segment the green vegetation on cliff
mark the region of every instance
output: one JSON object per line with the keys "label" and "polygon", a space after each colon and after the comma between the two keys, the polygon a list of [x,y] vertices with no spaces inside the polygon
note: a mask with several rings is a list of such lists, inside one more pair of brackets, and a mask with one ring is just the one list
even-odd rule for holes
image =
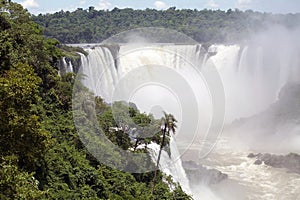
{"label": "green vegetation on cliff", "polygon": [[[80,140],[74,125],[72,109],[72,95],[74,82],[74,73],[68,73],[61,76],[58,75],[58,62],[69,50],[65,48],[59,49],[60,43],[55,39],[49,39],[42,37],[42,29],[31,20],[31,15],[18,4],[1,1],[0,7],[0,112],[0,199],[118,199],[190,199],[178,186],[171,192],[168,184],[163,181],[164,174],[158,173],[156,189],[151,196],[151,182],[153,178],[154,172],[135,174],[117,171],[98,162],[86,149]],[[108,127],[115,122],[109,113],[111,108],[98,97],[95,102],[99,122]],[[124,148],[135,147],[129,141],[119,137],[125,137],[124,134],[114,135],[107,131],[106,133],[112,142]],[[136,110],[132,110],[132,119],[139,124],[145,123],[152,117],[140,113]],[[170,180],[167,176],[166,180]]]}

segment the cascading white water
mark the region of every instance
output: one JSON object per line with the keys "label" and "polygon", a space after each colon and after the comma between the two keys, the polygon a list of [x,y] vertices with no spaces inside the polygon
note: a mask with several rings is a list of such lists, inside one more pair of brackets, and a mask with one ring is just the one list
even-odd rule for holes
{"label": "cascading white water", "polygon": [[72,62],[67,62],[65,56],[63,59],[62,57],[63,64],[65,67],[66,74],[67,73],[73,73],[73,67]]}
{"label": "cascading white water", "polygon": [[[114,92],[117,87],[122,87],[122,91],[125,93],[131,92],[132,84],[136,84],[141,79],[146,79],[151,80],[157,78],[160,71],[154,66],[166,66],[184,76],[189,76],[189,81],[195,81],[197,77],[185,69],[185,67],[200,68],[204,55],[201,55],[201,45],[156,45],[145,47],[139,47],[127,45],[120,47],[118,58],[119,65],[115,66],[114,56],[108,47],[96,47],[92,49],[87,49],[88,55],[87,57],[81,54],[82,65],[81,72],[87,77],[83,79],[83,84],[93,91],[95,95],[103,97],[106,101],[110,102]],[[149,88],[145,87],[145,91],[136,94],[131,100],[143,111],[147,112],[151,111],[151,106],[156,105],[160,105],[163,109],[174,114],[179,122],[182,122],[177,100],[171,92],[160,86],[151,85]],[[164,150],[161,157],[160,169],[167,174],[172,176],[175,182],[179,182],[184,191],[191,194],[187,177],[181,163],[180,156],[173,137],[170,142],[171,159]],[[134,73],[134,77],[127,81],[125,76],[141,66],[148,66],[145,73]],[[151,144],[149,148],[153,150],[151,154],[154,162],[156,162],[159,149],[158,144]],[[202,96],[199,102],[204,101],[209,102],[207,94]],[[196,92],[200,88],[205,89],[205,84],[196,84]],[[124,79],[126,79],[121,86],[116,84]],[[200,113],[206,119],[207,112]],[[196,119],[197,116],[190,116]],[[210,103],[205,103],[202,105],[207,105]],[[204,92],[199,91],[199,94]],[[177,125],[180,127],[180,123]],[[203,109],[208,109],[204,107]]]}
{"label": "cascading white water", "polygon": [[82,72],[86,76],[83,80],[83,84],[95,93],[94,94],[98,96],[102,96],[104,99],[108,101],[108,94],[113,88],[118,80],[118,72],[117,72],[113,57],[111,53],[108,48],[104,47],[96,47],[93,49],[88,49],[86,50],[89,54],[86,58],[85,55],[81,54]]}
{"label": "cascading white water", "polygon": [[[88,77],[82,82],[96,94],[102,96],[106,101],[110,101],[111,93],[115,88],[117,83],[122,76],[124,76],[132,70],[141,66],[153,65],[168,66],[177,69],[182,68],[188,63],[184,63],[187,61],[194,65],[198,66],[201,60],[200,50],[201,45],[163,45],[140,47],[133,45],[122,45],[117,56],[119,60],[119,66],[115,66],[115,62],[114,57],[108,47],[100,46],[90,49],[85,50],[90,54],[86,57],[81,53],[82,67],[82,73]],[[143,75],[147,77],[147,74]]]}
{"label": "cascading white water", "polygon": [[[256,159],[247,157],[247,156],[254,151],[249,151],[248,147],[238,145],[229,137],[222,137],[219,141],[214,150],[207,158],[201,160],[201,164],[205,166],[220,170],[221,172],[226,173],[230,178],[218,184],[209,186],[201,183],[201,182],[197,185],[191,185],[191,188],[195,197],[199,196],[198,200],[280,200],[278,199],[292,200],[299,199],[300,195],[300,174],[290,172],[283,168],[274,168],[264,164],[260,165],[255,165],[254,163]],[[197,151],[200,145],[196,144],[191,147],[189,152],[183,156],[182,160],[189,160],[195,157],[193,151]],[[180,149],[186,145],[181,144],[178,148]],[[259,151],[254,153],[259,153]]]}
{"label": "cascading white water", "polygon": [[[108,102],[115,100],[122,100],[134,102],[140,110],[149,113],[158,107],[163,108],[156,112],[162,115],[162,110],[174,114],[178,122],[178,135],[183,132],[193,132],[191,127],[181,126],[182,118],[182,106],[188,106],[187,111],[190,118],[195,120],[201,118],[203,122],[209,121],[211,105],[210,100],[210,95],[206,88],[205,83],[197,73],[197,70],[201,68],[202,61],[205,56],[205,52],[201,53],[201,45],[167,45],[160,44],[156,45],[141,46],[131,45],[120,45],[119,55],[115,56],[107,47],[100,46],[92,49],[87,49],[89,55],[86,57],[82,54],[82,73],[87,76],[82,82],[93,91],[95,95],[100,96]],[[184,95],[189,91],[185,89],[190,89],[196,96],[198,105],[191,104],[187,105],[190,99],[188,95]],[[205,133],[209,123],[204,123],[201,132]],[[118,66],[115,66],[114,56],[118,58]],[[206,112],[193,113],[193,110],[197,110],[201,110]],[[185,102],[179,102],[185,97],[186,105],[180,105]],[[154,84],[153,80],[164,83],[162,84]],[[188,86],[182,89],[187,82]],[[172,78],[172,74],[177,76]],[[175,91],[180,89],[180,93]],[[181,128],[186,131],[180,131]],[[193,124],[197,125],[197,121]],[[154,116],[159,118],[160,116]]]}
{"label": "cascading white water", "polygon": [[[205,122],[210,116],[210,101],[209,94],[205,89],[205,84],[197,81],[199,77],[195,77],[192,70],[184,70],[190,66],[183,60],[187,60],[198,69],[205,68],[209,68],[213,65],[216,67],[222,79],[225,91],[226,99],[226,120],[229,122],[242,117],[247,117],[261,112],[277,99],[278,92],[288,81],[299,81],[300,67],[300,62],[297,54],[299,50],[292,48],[285,48],[283,52],[277,49],[270,49],[268,45],[251,45],[243,47],[236,45],[214,45],[209,48],[209,53],[205,53],[200,51],[199,45],[166,45],[156,44],[149,46],[138,47],[131,45],[122,45],[117,56],[113,56],[109,48],[101,46],[86,50],[90,53],[87,57],[82,54],[82,73],[88,77],[82,82],[96,94],[102,97],[110,103],[117,87],[121,87],[124,93],[133,92],[127,88],[132,88],[135,84],[144,79],[149,80],[153,79],[158,71],[154,68],[148,67],[145,73],[137,73],[129,77],[135,77],[126,81],[126,76],[137,69],[141,66],[149,66],[153,65],[162,66],[166,66],[182,75],[184,79],[192,85],[192,89],[194,93],[198,94],[197,99],[201,112],[199,114],[201,120]],[[183,119],[178,108],[177,99],[172,97],[171,91],[164,90],[157,86],[149,88],[144,92],[134,94],[129,101],[135,102],[142,111],[151,112],[151,105],[159,105],[168,112],[173,113],[180,123]],[[168,155],[164,151],[161,161],[162,170],[166,173],[172,175],[175,181],[179,182],[187,193],[190,191],[188,182],[185,177],[181,164],[164,167],[164,163],[170,162]],[[179,131],[178,137],[183,139],[189,135],[189,130]],[[176,155],[175,150],[176,144],[172,140],[171,147],[171,154]],[[199,133],[204,132],[207,128],[206,123],[202,123],[202,128]],[[153,155],[158,152],[158,146],[153,146]],[[118,57],[118,66],[115,65],[114,57]],[[197,117],[199,116],[190,116],[191,119]],[[181,91],[183,96],[185,91]],[[117,83],[122,82],[121,86]]]}
{"label": "cascading white water", "polygon": [[296,55],[298,51],[288,50],[288,54],[280,51],[274,51],[262,46],[249,46],[241,47],[237,45],[226,46],[222,45],[217,45],[215,49],[217,53],[208,60],[206,67],[212,64],[216,66],[221,76],[225,90],[226,100],[226,115],[227,123],[242,117],[248,117],[261,112],[265,109],[272,103],[276,101],[280,90],[288,81],[299,81],[299,77],[295,77],[295,71],[299,72],[299,61]]}
{"label": "cascading white water", "polygon": [[[179,73],[189,73],[184,78],[189,79],[192,75],[190,71],[184,72],[186,65],[185,60],[189,61],[193,65],[199,68],[203,67],[208,68],[212,65],[216,66],[222,79],[225,90],[226,100],[226,121],[229,122],[242,117],[247,117],[259,113],[275,101],[281,88],[289,81],[298,81],[299,65],[299,60],[296,54],[298,52],[293,49],[284,52],[271,50],[263,46],[249,46],[241,47],[237,45],[215,45],[210,47],[209,51],[216,53],[209,58],[208,54],[203,53],[202,56],[198,45],[154,45],[140,48],[132,45],[122,45],[118,56],[119,60],[119,66],[115,66],[114,58],[108,47],[97,47],[93,49],[87,49],[89,54],[88,57],[82,56],[83,74],[87,75],[87,79],[83,83],[96,94],[102,96],[106,101],[110,102],[112,96],[118,81],[132,70],[141,66],[152,65],[168,66],[173,69],[180,70]],[[141,110],[148,112],[152,109],[143,106],[145,99],[139,101],[137,96],[135,100]],[[132,80],[122,87],[124,91],[132,86],[134,80]],[[151,72],[144,74],[140,78],[151,77]],[[198,92],[203,89],[203,84],[195,83],[199,85]],[[170,108],[170,112],[177,113],[180,111]],[[207,94],[205,95],[201,94],[201,98],[209,98]],[[208,104],[203,107],[209,107]],[[206,100],[202,100],[207,104]],[[201,105],[205,104],[201,101]]]}

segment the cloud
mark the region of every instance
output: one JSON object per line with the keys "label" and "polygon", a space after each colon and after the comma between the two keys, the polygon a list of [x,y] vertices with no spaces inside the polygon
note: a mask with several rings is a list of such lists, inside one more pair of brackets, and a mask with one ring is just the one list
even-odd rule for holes
{"label": "cloud", "polygon": [[81,0],[79,3],[79,5],[85,5],[86,4],[86,0]]}
{"label": "cloud", "polygon": [[206,5],[207,7],[212,8],[218,8],[219,7],[219,3],[218,5],[214,0],[209,0]]}
{"label": "cloud", "polygon": [[244,9],[250,8],[252,4],[252,0],[238,0],[236,6],[237,8]]}
{"label": "cloud", "polygon": [[154,4],[155,8],[158,9],[164,9],[168,7],[166,3],[162,1],[155,1]]}
{"label": "cloud", "polygon": [[26,0],[22,2],[21,1],[21,5],[26,8],[38,8],[39,7],[38,3],[34,0]]}
{"label": "cloud", "polygon": [[96,7],[96,9],[102,10],[106,10],[111,8],[112,6],[113,5],[109,2],[104,0],[100,0],[100,1]]}

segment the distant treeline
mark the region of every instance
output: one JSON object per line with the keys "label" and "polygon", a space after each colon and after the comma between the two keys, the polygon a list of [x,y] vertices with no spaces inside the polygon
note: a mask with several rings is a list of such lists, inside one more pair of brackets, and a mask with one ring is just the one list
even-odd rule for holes
{"label": "distant treeline", "polygon": [[271,25],[279,24],[289,28],[294,28],[300,25],[300,14],[275,14],[256,12],[251,10],[243,11],[230,9],[226,11],[218,10],[208,10],[176,9],[176,7],[171,7],[166,10],[144,9],[146,10],[136,10],[129,8],[123,9],[115,8],[111,11],[105,10],[96,10],[93,6],[86,9],[78,8],[75,12],[64,11],[60,11],[53,14],[49,14],[33,16],[33,20],[44,28],[44,35],[48,37],[56,38],[63,43],[93,43],[100,42],[120,32],[136,28],[145,27],[157,27],[173,29],[185,34],[197,41],[203,43],[230,42],[244,40],[250,34],[266,28]]}

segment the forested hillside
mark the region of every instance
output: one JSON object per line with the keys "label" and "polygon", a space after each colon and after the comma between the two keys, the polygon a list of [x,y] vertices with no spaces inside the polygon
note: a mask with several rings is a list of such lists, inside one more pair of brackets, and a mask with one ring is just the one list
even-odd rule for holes
{"label": "forested hillside", "polygon": [[34,16],[33,20],[39,24],[44,28],[44,33],[47,37],[56,38],[63,43],[93,43],[100,42],[115,34],[131,29],[143,27],[157,27],[173,29],[183,33],[191,37],[195,40],[202,43],[237,42],[243,40],[250,34],[266,28],[272,25],[280,24],[289,28],[292,28],[300,24],[300,14],[289,14],[285,15],[262,13],[249,10],[244,12],[239,10],[230,10],[224,11],[218,10],[214,11],[210,10],[199,10],[184,9],[180,10],[173,7],[166,10],[144,9],[146,10],[134,10],[130,8],[122,9],[115,8],[111,11],[99,10],[95,10],[93,6],[88,9],[78,8],[75,12],[63,11],[57,12],[53,14],[49,14]]}
{"label": "forested hillside", "polygon": [[[75,128],[71,110],[72,104],[71,100],[75,74],[69,73],[58,76],[58,61],[68,53],[58,48],[60,43],[55,39],[45,38],[42,34],[42,28],[31,20],[31,15],[18,4],[1,1],[0,6],[0,135],[0,199],[127,199],[190,199],[177,185],[172,192],[169,187],[171,180],[159,171],[155,191],[151,195],[151,186],[154,172],[135,174],[121,172],[106,166],[97,161],[83,146]],[[97,97],[95,102],[99,123],[104,127],[116,126],[111,113],[111,107],[104,103],[101,98]],[[126,134],[113,134],[107,130],[105,133],[112,142],[126,149],[130,147],[134,148],[135,144],[131,143]],[[143,114],[131,107],[131,116],[134,122],[142,126],[150,120],[151,116]],[[70,35],[69,39],[58,38],[64,42],[80,42],[84,41]],[[88,14],[93,11],[77,11]],[[61,37],[54,33],[53,37]],[[108,32],[103,37],[108,37]],[[62,26],[68,25],[68,21]],[[85,120],[84,114],[81,119]]]}

